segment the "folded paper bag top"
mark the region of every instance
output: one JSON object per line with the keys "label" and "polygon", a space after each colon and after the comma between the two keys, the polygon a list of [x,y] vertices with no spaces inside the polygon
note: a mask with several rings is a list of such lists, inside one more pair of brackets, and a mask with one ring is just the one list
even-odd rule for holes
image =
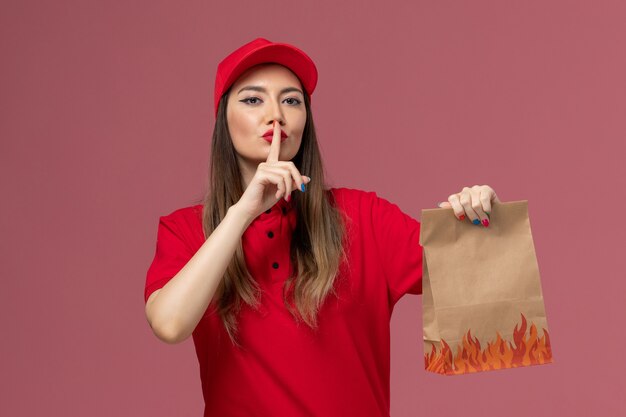
{"label": "folded paper bag top", "polygon": [[453,375],[547,364],[553,361],[538,267],[529,221],[527,200],[492,204],[490,227],[478,227],[470,222],[457,220],[450,208],[422,210],[420,234],[420,243],[423,248],[423,321],[425,370],[439,374]]}

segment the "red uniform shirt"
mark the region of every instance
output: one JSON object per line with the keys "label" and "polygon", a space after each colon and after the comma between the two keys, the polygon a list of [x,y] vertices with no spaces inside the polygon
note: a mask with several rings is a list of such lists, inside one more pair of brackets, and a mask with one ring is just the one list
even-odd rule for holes
{"label": "red uniform shirt", "polygon": [[[330,294],[320,309],[317,333],[304,323],[297,325],[283,303],[282,286],[292,269],[289,259],[290,238],[296,221],[294,202],[287,203],[282,199],[252,222],[243,235],[242,242],[248,268],[263,290],[260,313],[243,304],[238,321],[243,352],[233,346],[212,303],[192,334],[199,363],[206,416],[322,416],[326,417],[367,416],[389,417],[390,408],[390,320],[394,304],[405,294],[422,294],[422,249],[419,243],[420,224],[393,204],[371,192],[345,188],[330,188],[338,208],[352,219],[347,228],[349,265],[342,264],[336,283],[339,299]],[[155,289],[163,287],[188,261],[204,242],[201,220],[202,205],[179,209],[160,218],[155,257],[147,273],[145,301]]]}

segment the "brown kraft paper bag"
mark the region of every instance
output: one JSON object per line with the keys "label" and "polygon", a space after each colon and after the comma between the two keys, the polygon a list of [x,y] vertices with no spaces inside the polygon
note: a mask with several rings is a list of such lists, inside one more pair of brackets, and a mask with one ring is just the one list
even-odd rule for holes
{"label": "brown kraft paper bag", "polygon": [[420,243],[423,248],[423,327],[425,370],[438,374],[453,375],[553,363],[539,272],[529,221],[527,200],[510,202],[492,203],[489,226],[475,225],[466,219],[460,222],[454,215],[452,208],[422,209]]}

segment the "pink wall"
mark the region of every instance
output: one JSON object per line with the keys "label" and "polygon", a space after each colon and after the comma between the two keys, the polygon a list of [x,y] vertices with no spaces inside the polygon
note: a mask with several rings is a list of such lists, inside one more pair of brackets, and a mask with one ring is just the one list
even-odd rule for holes
{"label": "pink wall", "polygon": [[489,184],[504,201],[527,199],[539,263],[555,364],[457,377],[439,377],[423,371],[420,296],[407,296],[397,305],[392,322],[392,417],[439,415],[485,416],[626,415],[624,214],[624,143],[626,131],[626,3],[622,1],[446,1],[364,2],[351,0],[335,2],[219,2],[4,1],[0,18],[0,166],[3,281],[0,293],[1,357],[0,416],[201,416],[203,404],[192,341],[166,346],[152,335],[144,316],[143,289],[146,270],[154,254],[158,216],[191,204],[203,194],[213,122],[212,93],[216,64],[226,53],[257,36],[298,45],[315,60],[321,73],[312,106],[331,184],[376,191],[419,220],[421,208],[431,208],[465,186]]}

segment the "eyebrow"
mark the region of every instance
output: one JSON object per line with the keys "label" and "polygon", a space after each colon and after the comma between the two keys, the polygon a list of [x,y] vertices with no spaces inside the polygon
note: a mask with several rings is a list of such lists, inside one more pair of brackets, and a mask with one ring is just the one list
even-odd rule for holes
{"label": "eyebrow", "polygon": [[[237,94],[241,93],[242,91],[249,90],[267,93],[267,91],[264,87],[258,86],[245,86],[238,91]],[[301,94],[303,94],[301,90],[297,88],[293,87],[286,87],[280,91],[279,95],[294,91],[294,92],[298,92]]]}

